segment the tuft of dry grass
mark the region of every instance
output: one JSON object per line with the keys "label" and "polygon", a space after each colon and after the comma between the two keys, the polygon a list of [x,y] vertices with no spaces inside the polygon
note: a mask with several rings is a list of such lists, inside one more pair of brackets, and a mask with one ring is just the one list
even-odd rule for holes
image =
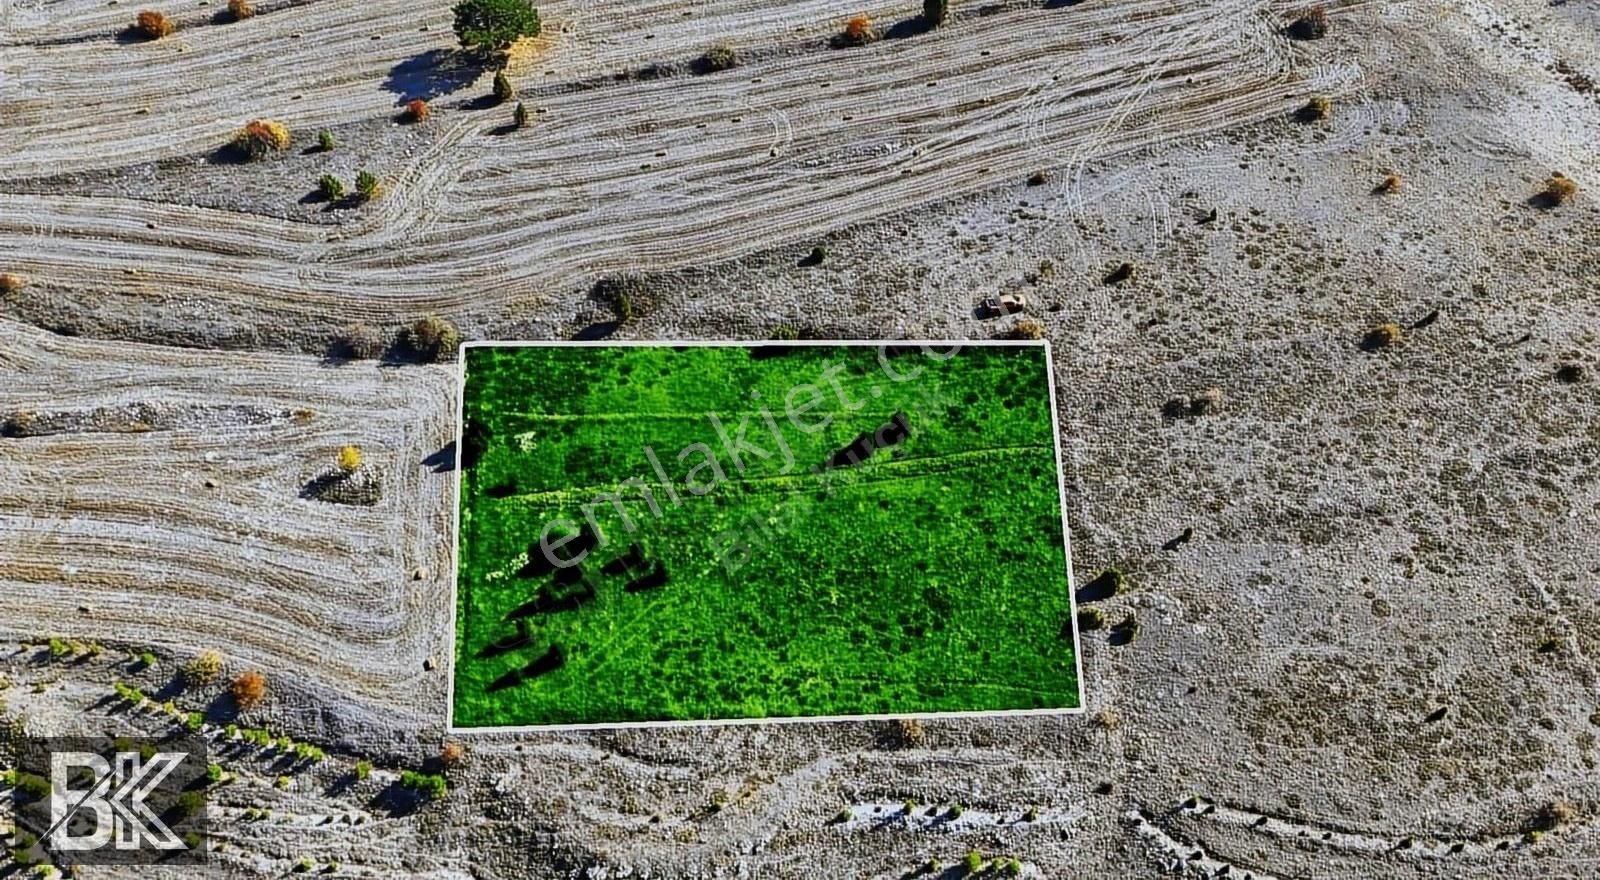
{"label": "tuft of dry grass", "polygon": [[176,26],[167,16],[160,12],[151,10],[138,12],[132,29],[137,34],[151,40],[159,39],[170,35],[176,30]]}
{"label": "tuft of dry grass", "polygon": [[243,20],[254,16],[255,10],[250,0],[229,0],[227,8],[230,15],[235,21]]}
{"label": "tuft of dry grass", "polygon": [[460,743],[454,742],[448,742],[443,745],[439,757],[440,762],[447,767],[453,766],[459,763],[465,757],[465,748]]}
{"label": "tuft of dry grass", "polygon": [[336,356],[357,359],[377,359],[384,355],[388,347],[389,341],[386,333],[381,329],[358,321],[342,327],[331,340],[330,348]]}
{"label": "tuft of dry grass", "polygon": [[1331,98],[1324,96],[1317,96],[1310,99],[1306,105],[1299,111],[1298,115],[1301,120],[1308,122],[1324,120],[1332,116],[1332,103]]}
{"label": "tuft of dry grass", "polygon": [[1376,188],[1375,191],[1381,194],[1395,194],[1400,192],[1403,187],[1403,179],[1398,173],[1389,173]]}
{"label": "tuft of dry grass", "polygon": [[897,748],[924,748],[927,744],[927,734],[924,726],[919,719],[897,719],[892,722],[887,736]]}
{"label": "tuft of dry grass", "polygon": [[250,670],[239,676],[230,686],[230,692],[240,709],[247,710],[258,705],[265,699],[267,692],[267,682],[265,677],[259,670]]}
{"label": "tuft of dry grass", "polygon": [[231,145],[251,159],[258,159],[275,152],[287,150],[291,142],[291,137],[288,129],[283,123],[275,120],[257,119],[251,121],[235,135]]}
{"label": "tuft of dry grass", "polygon": [[737,49],[732,43],[725,41],[719,41],[708,48],[702,57],[702,65],[706,71],[724,71],[737,67],[740,63],[740,57]]}
{"label": "tuft of dry grass", "polygon": [[1544,201],[1553,206],[1564,204],[1574,199],[1580,189],[1575,182],[1560,172],[1555,172],[1547,180],[1541,194]]}
{"label": "tuft of dry grass", "polygon": [[1213,415],[1221,411],[1225,402],[1225,396],[1220,388],[1209,387],[1190,397],[1189,411],[1196,416]]}
{"label": "tuft of dry grass", "polygon": [[1007,335],[1010,339],[1027,340],[1039,340],[1045,338],[1045,328],[1041,321],[1029,318],[1024,318],[1017,321],[1010,329]]}
{"label": "tuft of dry grass", "polygon": [[1122,719],[1118,711],[1110,707],[1101,707],[1093,716],[1094,724],[1104,730],[1114,730],[1120,727],[1122,723]]}
{"label": "tuft of dry grass", "polygon": [[449,320],[436,316],[426,316],[416,321],[407,331],[406,341],[417,355],[430,361],[453,360],[462,340],[459,329]]}
{"label": "tuft of dry grass", "polygon": [[431,114],[431,108],[425,100],[419,99],[414,99],[405,104],[405,117],[409,122],[420,123],[427,120]]}
{"label": "tuft of dry grass", "polygon": [[214,650],[204,650],[185,666],[183,670],[183,677],[186,683],[193,685],[204,685],[216,680],[221,674],[223,667],[223,659],[220,653]]}
{"label": "tuft of dry grass", "polygon": [[1399,324],[1392,322],[1388,322],[1376,326],[1369,330],[1363,338],[1361,347],[1368,350],[1375,350],[1388,347],[1398,343],[1403,340],[1403,330]]}

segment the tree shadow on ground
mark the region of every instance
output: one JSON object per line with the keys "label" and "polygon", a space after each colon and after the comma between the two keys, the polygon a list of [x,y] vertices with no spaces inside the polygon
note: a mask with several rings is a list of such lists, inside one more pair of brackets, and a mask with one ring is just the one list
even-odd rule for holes
{"label": "tree shadow on ground", "polygon": [[445,49],[432,49],[400,62],[391,68],[383,84],[384,89],[399,96],[399,104],[416,99],[428,101],[463,88],[477,79],[485,70],[485,58],[477,53]]}
{"label": "tree shadow on ground", "polygon": [[431,468],[434,473],[447,473],[455,470],[457,442],[453,440],[439,450],[431,454],[422,460],[421,464],[426,467]]}
{"label": "tree shadow on ground", "polygon": [[898,21],[884,30],[882,34],[883,39],[888,40],[904,39],[931,32],[934,28],[926,19],[919,15]]}
{"label": "tree shadow on ground", "polygon": [[619,327],[621,322],[616,320],[608,320],[595,323],[581,329],[571,337],[576,341],[596,341],[608,338],[614,334]]}
{"label": "tree shadow on ground", "polygon": [[1120,580],[1113,570],[1108,569],[1078,589],[1075,598],[1078,604],[1108,600],[1116,595]]}

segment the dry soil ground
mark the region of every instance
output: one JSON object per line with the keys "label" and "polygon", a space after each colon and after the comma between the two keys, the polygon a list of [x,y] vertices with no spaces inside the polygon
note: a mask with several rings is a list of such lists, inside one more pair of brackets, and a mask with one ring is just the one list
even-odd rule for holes
{"label": "dry soil ground", "polygon": [[[547,36],[514,52],[510,68],[535,124],[508,132],[509,108],[484,106],[490,77],[457,62],[446,2],[264,2],[247,22],[213,21],[217,5],[160,2],[182,29],[152,44],[118,40],[132,6],[15,0],[0,8],[0,269],[29,279],[0,303],[0,613],[7,712],[33,732],[172,722],[107,700],[118,679],[156,691],[202,649],[268,672],[272,696],[243,721],[326,747],[326,763],[296,772],[249,748],[226,751],[216,876],[286,876],[303,857],[347,877],[898,877],[976,849],[1037,877],[1593,877],[1600,868],[1600,385],[1599,20],[1591,3],[1532,0],[1409,0],[1331,4],[1328,38],[1296,42],[1281,31],[1296,5],[1262,0],[956,3],[946,29],[910,34],[911,3],[867,4],[890,38],[863,48],[828,47],[853,3],[684,0],[546,3]],[[1130,644],[1084,636],[1085,717],[926,722],[922,731],[843,723],[470,738],[442,802],[416,805],[392,798],[395,773],[424,764],[443,743],[453,478],[435,466],[453,431],[455,377],[450,367],[323,360],[330,333],[354,319],[391,329],[432,311],[454,318],[470,337],[764,338],[782,327],[816,337],[988,337],[1014,327],[974,316],[975,301],[1003,289],[1022,291],[1055,352],[1076,576],[1081,584],[1112,563],[1129,571],[1131,590],[1090,604],[1140,624]],[[225,164],[214,148],[252,116],[284,119],[295,147],[265,163]],[[304,497],[346,442],[363,446],[367,505]],[[384,197],[337,211],[302,201],[321,173],[381,173]],[[637,314],[617,329],[591,288],[625,271]],[[739,45],[742,67],[698,75],[690,62],[718,38]],[[58,659],[33,642],[55,636],[106,645],[100,655]],[[1578,197],[1552,208],[1533,199],[1553,171],[1579,183]],[[436,114],[415,127],[394,121],[400,102],[429,96]],[[1224,403],[1198,416],[1166,405],[1211,387]],[[178,709],[207,709],[222,685],[178,691]],[[1400,324],[1398,343],[1362,347],[1370,328]],[[324,126],[341,142],[333,153],[306,152]],[[1313,97],[1331,99],[1326,119],[1296,114]],[[124,658],[149,648],[159,663],[140,672]]]}

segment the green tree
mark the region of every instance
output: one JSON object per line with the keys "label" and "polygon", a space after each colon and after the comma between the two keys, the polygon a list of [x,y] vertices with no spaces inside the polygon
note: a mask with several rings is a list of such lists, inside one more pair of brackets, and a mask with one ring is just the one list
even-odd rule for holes
{"label": "green tree", "polygon": [[948,0],[924,0],[923,7],[923,20],[930,27],[941,27],[946,21],[948,16]]}
{"label": "green tree", "polygon": [[542,28],[538,11],[526,0],[463,0],[454,7],[454,30],[463,47],[496,51],[503,50],[522,37],[538,36]]}
{"label": "green tree", "polygon": [[517,129],[525,128],[530,124],[530,115],[525,103],[519,101],[514,112],[514,124]]}

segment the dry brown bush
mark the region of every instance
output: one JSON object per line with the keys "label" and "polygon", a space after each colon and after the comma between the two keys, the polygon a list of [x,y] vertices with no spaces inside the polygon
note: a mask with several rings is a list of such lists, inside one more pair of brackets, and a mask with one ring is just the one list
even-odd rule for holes
{"label": "dry brown bush", "polygon": [[133,29],[136,33],[148,39],[154,40],[170,35],[177,29],[171,20],[161,12],[149,10],[138,12]]}
{"label": "dry brown bush", "polygon": [[258,705],[265,699],[267,692],[267,681],[264,675],[258,670],[249,670],[235,679],[230,688],[230,692],[240,709],[247,710]]}

